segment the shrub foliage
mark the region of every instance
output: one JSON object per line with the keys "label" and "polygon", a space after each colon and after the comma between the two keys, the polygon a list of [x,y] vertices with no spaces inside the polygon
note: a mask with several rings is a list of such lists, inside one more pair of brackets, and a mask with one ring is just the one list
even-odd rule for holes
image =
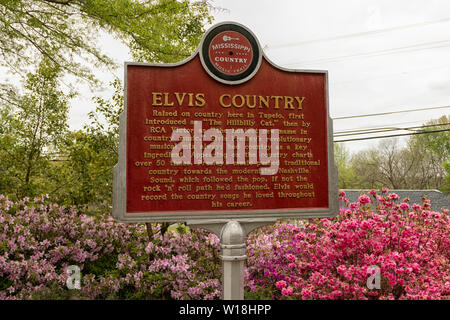
{"label": "shrub foliage", "polygon": [[[219,239],[215,235],[200,229],[179,228],[161,233],[161,225],[154,224],[149,233],[144,224],[124,224],[115,222],[108,214],[89,216],[78,212],[73,208],[51,203],[46,196],[13,202],[0,195],[0,299],[221,299],[221,276]],[[423,204],[411,204],[385,189],[380,194],[373,190],[367,195],[363,194],[356,203],[349,203],[342,191],[339,195],[343,205],[337,217],[326,219],[313,219],[292,224],[285,221],[253,231],[247,239],[247,263],[245,275],[246,298],[259,299],[450,299],[450,220],[447,209],[437,212],[430,211],[430,203],[425,198]],[[81,288],[69,290],[66,283],[70,275],[65,271],[70,264],[81,268]],[[368,285],[377,269],[380,281],[380,287]],[[374,203],[377,209],[373,211],[369,205]]]}

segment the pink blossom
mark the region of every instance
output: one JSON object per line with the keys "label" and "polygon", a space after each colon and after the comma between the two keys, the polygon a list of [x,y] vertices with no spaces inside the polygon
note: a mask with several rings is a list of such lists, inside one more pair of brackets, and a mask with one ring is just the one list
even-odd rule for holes
{"label": "pink blossom", "polygon": [[358,202],[363,205],[371,202],[370,198],[366,195],[365,194],[361,195],[358,199]]}
{"label": "pink blossom", "polygon": [[405,210],[405,211],[409,209],[410,207],[408,203],[404,202],[402,203],[401,203],[399,207],[401,210]]}
{"label": "pink blossom", "polygon": [[296,262],[297,260],[297,259],[294,255],[290,254],[287,255],[287,260],[290,262]]}
{"label": "pink blossom", "polygon": [[346,271],[347,270],[345,265],[340,265],[339,267],[338,265],[337,272],[340,274],[344,274]]}
{"label": "pink blossom", "polygon": [[396,194],[394,193],[390,193],[392,194],[389,194],[389,198],[392,200],[398,200],[399,198],[400,197]]}
{"label": "pink blossom", "polygon": [[311,299],[312,295],[312,293],[310,289],[308,289],[304,288],[304,290],[303,288],[301,292],[302,298],[303,300],[307,300]]}
{"label": "pink blossom", "polygon": [[149,242],[145,249],[145,252],[148,254],[152,252],[153,252],[154,245],[153,242]]}
{"label": "pink blossom", "polygon": [[281,290],[282,289],[286,287],[286,282],[283,280],[279,280],[281,281],[277,281],[276,284],[276,288]]}
{"label": "pink blossom", "polygon": [[293,288],[289,286],[288,288],[282,288],[282,290],[281,291],[283,296],[288,296],[292,294],[293,292]]}

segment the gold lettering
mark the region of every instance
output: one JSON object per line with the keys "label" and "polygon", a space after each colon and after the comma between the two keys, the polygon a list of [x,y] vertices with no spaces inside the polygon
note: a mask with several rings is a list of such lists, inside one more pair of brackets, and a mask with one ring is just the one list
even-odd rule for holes
{"label": "gold lettering", "polygon": [[270,100],[269,96],[266,96],[266,98],[262,97],[264,96],[259,96],[259,108],[263,108],[262,107],[261,101],[264,104],[266,108],[269,108],[269,98]]}
{"label": "gold lettering", "polygon": [[[245,100],[243,96],[241,95],[234,95],[232,99],[232,105],[237,108],[242,108],[245,102]],[[241,103],[237,105],[236,98],[240,98],[241,99]]]}
{"label": "gold lettering", "polygon": [[154,92],[152,94],[153,98],[153,102],[152,105],[155,106],[162,106],[162,93]]}
{"label": "gold lettering", "polygon": [[285,107],[283,108],[288,109],[294,109],[293,102],[293,97],[289,96],[288,96],[283,97],[285,98]]}
{"label": "gold lettering", "polygon": [[279,101],[284,98],[281,96],[271,96],[271,99],[274,99],[275,103],[274,109],[275,107],[275,109],[279,109]]}
{"label": "gold lettering", "polygon": [[[256,107],[256,97],[255,95],[249,96],[251,95],[246,95],[246,101],[247,107],[252,109]],[[253,104],[250,104],[250,99],[248,98],[253,97]]]}
{"label": "gold lettering", "polygon": [[170,107],[174,106],[174,103],[173,102],[169,102],[169,93],[164,93],[164,106],[166,107]]}
{"label": "gold lettering", "polygon": [[194,104],[198,107],[202,107],[205,106],[206,102],[205,99],[205,95],[202,93],[197,93],[195,97],[196,97],[196,104]]}
{"label": "gold lettering", "polygon": [[295,99],[298,103],[298,110],[301,110],[303,108],[302,105],[302,104],[306,97],[301,97],[301,99],[298,97],[296,96],[294,97]]}
{"label": "gold lettering", "polygon": [[178,104],[181,106],[184,100],[184,98],[186,95],[186,93],[182,93],[182,95],[180,98],[180,93],[176,92],[175,93],[175,94]]}
{"label": "gold lettering", "polygon": [[189,93],[188,95],[189,97],[189,101],[188,105],[189,107],[193,107],[194,106],[193,102],[193,98],[194,94],[193,93]]}
{"label": "gold lettering", "polygon": [[220,96],[219,99],[219,103],[222,107],[227,108],[231,107],[231,104],[225,104],[223,100],[225,96],[226,97],[230,98],[230,94],[224,94]]}

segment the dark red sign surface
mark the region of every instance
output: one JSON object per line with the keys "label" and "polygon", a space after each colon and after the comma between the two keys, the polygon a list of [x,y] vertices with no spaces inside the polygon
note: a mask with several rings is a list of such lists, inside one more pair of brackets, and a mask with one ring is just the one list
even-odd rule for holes
{"label": "dark red sign surface", "polygon": [[[243,212],[274,209],[282,210],[329,207],[329,174],[326,73],[290,72],[275,67],[263,58],[258,71],[250,81],[237,85],[230,85],[218,82],[207,73],[197,55],[186,63],[172,67],[153,65],[126,65],[126,213],[200,211]],[[226,129],[247,131],[253,129],[257,134],[263,129],[279,131],[279,165],[276,175],[262,175],[260,169],[269,166],[259,163],[249,164],[249,139],[246,143],[246,164],[225,164]],[[218,33],[209,44],[209,56],[223,74],[234,74],[249,66],[243,61],[220,60],[229,57],[253,60],[251,46],[237,34],[231,31]],[[196,164],[194,160],[194,124],[201,122],[201,135],[210,128],[218,128],[223,134],[224,163],[209,165],[204,163]],[[191,137],[191,164],[176,165],[172,163],[171,151],[180,141],[171,141],[172,131],[185,128]],[[200,142],[202,153],[213,142],[204,140]],[[220,48],[224,43],[233,43],[240,47]],[[232,49],[234,54],[229,54],[228,49]]]}

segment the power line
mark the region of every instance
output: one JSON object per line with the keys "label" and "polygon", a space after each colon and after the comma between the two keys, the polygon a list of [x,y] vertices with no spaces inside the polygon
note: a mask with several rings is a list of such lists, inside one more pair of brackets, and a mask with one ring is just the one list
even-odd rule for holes
{"label": "power line", "polygon": [[414,130],[427,127],[438,126],[442,126],[449,125],[450,123],[439,123],[437,124],[425,124],[417,126],[410,126],[402,128],[396,127],[391,127],[393,126],[388,127],[384,126],[375,128],[368,128],[348,129],[344,130],[335,132],[335,134],[345,134],[350,133],[365,132],[369,132],[381,130]]}
{"label": "power line", "polygon": [[266,46],[267,49],[278,49],[295,46],[299,46],[312,43],[324,42],[326,41],[343,39],[347,38],[358,37],[377,34],[406,29],[428,25],[432,24],[436,24],[450,21],[450,18],[443,19],[437,20],[432,21],[419,23],[408,25],[401,26],[375,30],[364,32],[355,33],[344,35],[339,35],[335,36],[303,41],[299,42],[271,46],[267,45]]}
{"label": "power line", "polygon": [[363,128],[365,127],[353,129],[348,129],[341,131],[337,131],[334,133],[335,135],[338,134],[338,135],[343,134],[343,135],[347,134],[365,132],[372,133],[380,131],[391,130],[395,130],[408,129],[406,128],[392,127],[380,126],[382,127],[372,128]]}
{"label": "power line", "polygon": [[[341,129],[344,130],[361,130],[365,129],[369,130],[373,129],[373,130],[386,128],[386,125],[374,125],[376,126],[371,126],[367,127],[367,126],[358,127],[350,129]],[[424,120],[414,120],[416,121],[411,121],[395,123],[390,124],[390,126],[396,126],[408,124],[419,123],[424,123]],[[427,121],[436,120],[434,119],[430,119]]]}
{"label": "power line", "polygon": [[398,111],[387,112],[381,113],[368,114],[362,115],[349,116],[337,117],[331,119],[333,120],[339,120],[348,119],[359,118],[377,116],[395,114],[403,113],[420,111],[431,110],[439,109],[450,108],[450,106],[440,106],[436,107],[431,107],[427,108],[413,109]]}
{"label": "power line", "polygon": [[433,133],[450,131],[450,129],[441,129],[443,130],[424,131],[415,132],[411,133],[401,134],[394,135],[380,136],[372,137],[360,138],[341,140],[337,140],[339,141],[334,140],[333,142],[337,143],[342,142],[356,141],[365,140],[375,139],[386,138],[404,136],[414,135],[423,134],[428,134]]}
{"label": "power line", "polygon": [[[371,57],[376,56],[393,54],[411,51],[415,51],[422,50],[431,49],[450,46],[450,44],[443,44],[441,43],[446,43],[450,42],[450,39],[444,40],[424,43],[406,46],[388,49],[379,50],[362,53],[358,53],[354,54],[335,57],[322,58],[313,60],[308,60],[296,62],[283,63],[287,66],[303,64],[308,64],[320,62],[338,62],[338,61],[352,58],[365,57]],[[438,44],[439,42],[443,45],[431,45],[434,44]]]}
{"label": "power line", "polygon": [[433,70],[442,70],[450,68],[450,65],[440,65],[438,66],[422,68],[409,68],[408,71],[401,71],[389,73],[385,73],[374,76],[367,77],[361,78],[357,78],[349,80],[341,81],[334,81],[330,82],[330,85],[338,86],[341,85],[345,85],[351,83],[365,81],[369,80],[378,79],[395,76],[399,75],[403,76],[415,73],[417,72]]}
{"label": "power line", "polygon": [[371,134],[384,132],[395,131],[405,130],[410,131],[416,131],[425,128],[434,127],[439,126],[437,127],[442,127],[448,125],[450,125],[450,123],[443,123],[439,124],[434,124],[418,126],[409,127],[401,128],[388,128],[390,127],[384,128],[373,129],[363,130],[351,130],[347,131],[337,132],[332,136],[336,137],[358,135]]}

